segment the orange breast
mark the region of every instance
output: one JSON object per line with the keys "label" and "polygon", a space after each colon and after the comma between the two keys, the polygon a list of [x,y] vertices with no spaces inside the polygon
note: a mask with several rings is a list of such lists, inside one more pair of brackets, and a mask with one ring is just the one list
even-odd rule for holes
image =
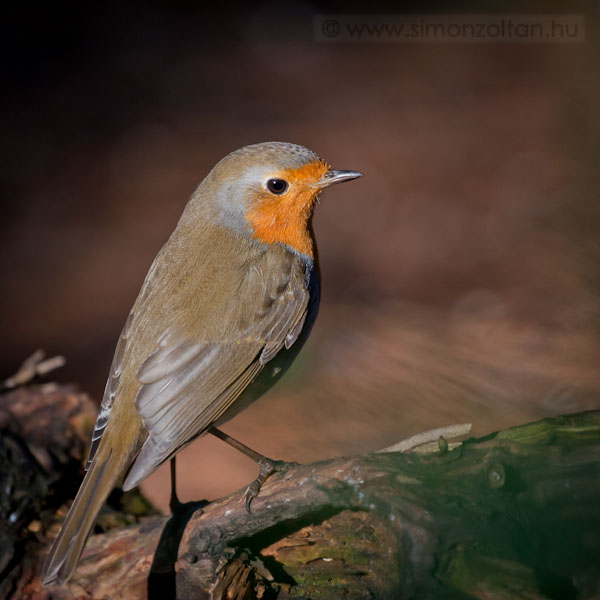
{"label": "orange breast", "polygon": [[288,192],[280,196],[274,195],[265,190],[256,197],[247,213],[247,219],[252,227],[254,237],[264,243],[282,243],[313,259],[313,243],[308,228],[308,220],[311,214],[319,189],[312,185],[320,180],[330,167],[321,161],[316,161],[300,168],[281,171],[276,176],[286,180],[290,185]]}

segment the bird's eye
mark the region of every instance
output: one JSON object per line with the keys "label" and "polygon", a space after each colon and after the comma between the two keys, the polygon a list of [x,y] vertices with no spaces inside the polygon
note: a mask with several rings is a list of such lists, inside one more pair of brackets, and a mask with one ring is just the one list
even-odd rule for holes
{"label": "bird's eye", "polygon": [[276,178],[272,178],[267,181],[266,185],[268,190],[274,194],[280,195],[284,193],[288,189],[288,184],[286,180]]}

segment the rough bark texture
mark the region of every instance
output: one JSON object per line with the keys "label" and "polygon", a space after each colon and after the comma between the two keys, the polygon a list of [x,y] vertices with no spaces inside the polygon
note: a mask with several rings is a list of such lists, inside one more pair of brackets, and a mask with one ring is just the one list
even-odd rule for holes
{"label": "rough bark texture", "polygon": [[43,520],[51,515],[68,499],[73,497],[81,477],[81,468],[96,410],[89,397],[70,386],[59,387],[54,384],[22,388],[0,395],[0,596],[18,595],[18,584],[24,574],[31,574],[40,548],[34,534],[43,528]]}
{"label": "rough bark texture", "polygon": [[[286,474],[272,476],[254,502],[252,515],[247,513],[240,502],[241,491],[209,504],[184,504],[174,517],[147,516],[125,529],[118,524],[137,520],[142,511],[139,497],[127,497],[136,507],[134,518],[110,513],[103,529],[115,528],[91,537],[78,570],[69,585],[43,590],[38,577],[43,552],[59,528],[58,518],[46,533],[39,523],[40,511],[52,512],[66,492],[70,495],[79,481],[67,469],[62,459],[43,467],[34,450],[24,452],[32,466],[18,468],[9,498],[3,498],[2,519],[11,521],[19,488],[28,490],[11,531],[17,531],[21,550],[2,564],[11,568],[10,586],[1,588],[3,596],[37,599],[140,598],[336,598],[599,598],[600,586],[600,411],[544,420],[466,442],[449,451],[443,441],[433,454],[388,453],[337,459],[291,468]],[[29,387],[9,394],[10,405],[26,406],[42,395],[44,410],[55,411],[49,422],[63,432],[70,429],[76,414],[64,404],[74,393],[69,387],[47,394],[43,388]],[[35,425],[39,412],[22,411],[15,418],[20,425],[4,426],[1,440],[3,473],[15,470],[14,448],[29,448],[28,431],[46,430]],[[68,456],[68,443],[79,449],[73,454],[76,463],[83,455],[80,435],[68,439],[43,438],[48,456]],[[81,403],[85,421],[91,413],[86,401]]]}

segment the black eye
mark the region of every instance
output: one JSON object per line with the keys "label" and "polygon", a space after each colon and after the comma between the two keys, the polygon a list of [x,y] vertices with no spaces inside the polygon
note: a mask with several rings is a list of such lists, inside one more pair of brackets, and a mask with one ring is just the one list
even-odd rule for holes
{"label": "black eye", "polygon": [[269,191],[273,193],[278,195],[284,193],[288,187],[288,183],[282,179],[274,178],[268,180],[266,185]]}

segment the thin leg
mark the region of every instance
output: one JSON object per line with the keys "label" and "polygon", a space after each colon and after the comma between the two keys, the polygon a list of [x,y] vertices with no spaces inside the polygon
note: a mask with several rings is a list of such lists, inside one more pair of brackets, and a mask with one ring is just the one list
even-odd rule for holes
{"label": "thin leg", "polygon": [[176,457],[173,457],[170,461],[171,493],[169,507],[172,513],[175,513],[177,509],[182,505],[177,495],[176,484]]}
{"label": "thin leg", "polygon": [[218,429],[212,426],[208,428],[208,432],[217,437],[226,443],[244,454],[249,458],[258,464],[262,461],[266,459],[266,457],[253,450],[239,441]]}
{"label": "thin leg", "polygon": [[259,465],[259,475],[248,487],[243,498],[247,512],[251,512],[251,502],[259,493],[262,486],[271,475],[276,472],[285,472],[290,466],[294,466],[297,463],[289,463],[282,461],[278,461],[265,457],[234,438],[212,426],[208,428],[208,432],[244,454]]}

